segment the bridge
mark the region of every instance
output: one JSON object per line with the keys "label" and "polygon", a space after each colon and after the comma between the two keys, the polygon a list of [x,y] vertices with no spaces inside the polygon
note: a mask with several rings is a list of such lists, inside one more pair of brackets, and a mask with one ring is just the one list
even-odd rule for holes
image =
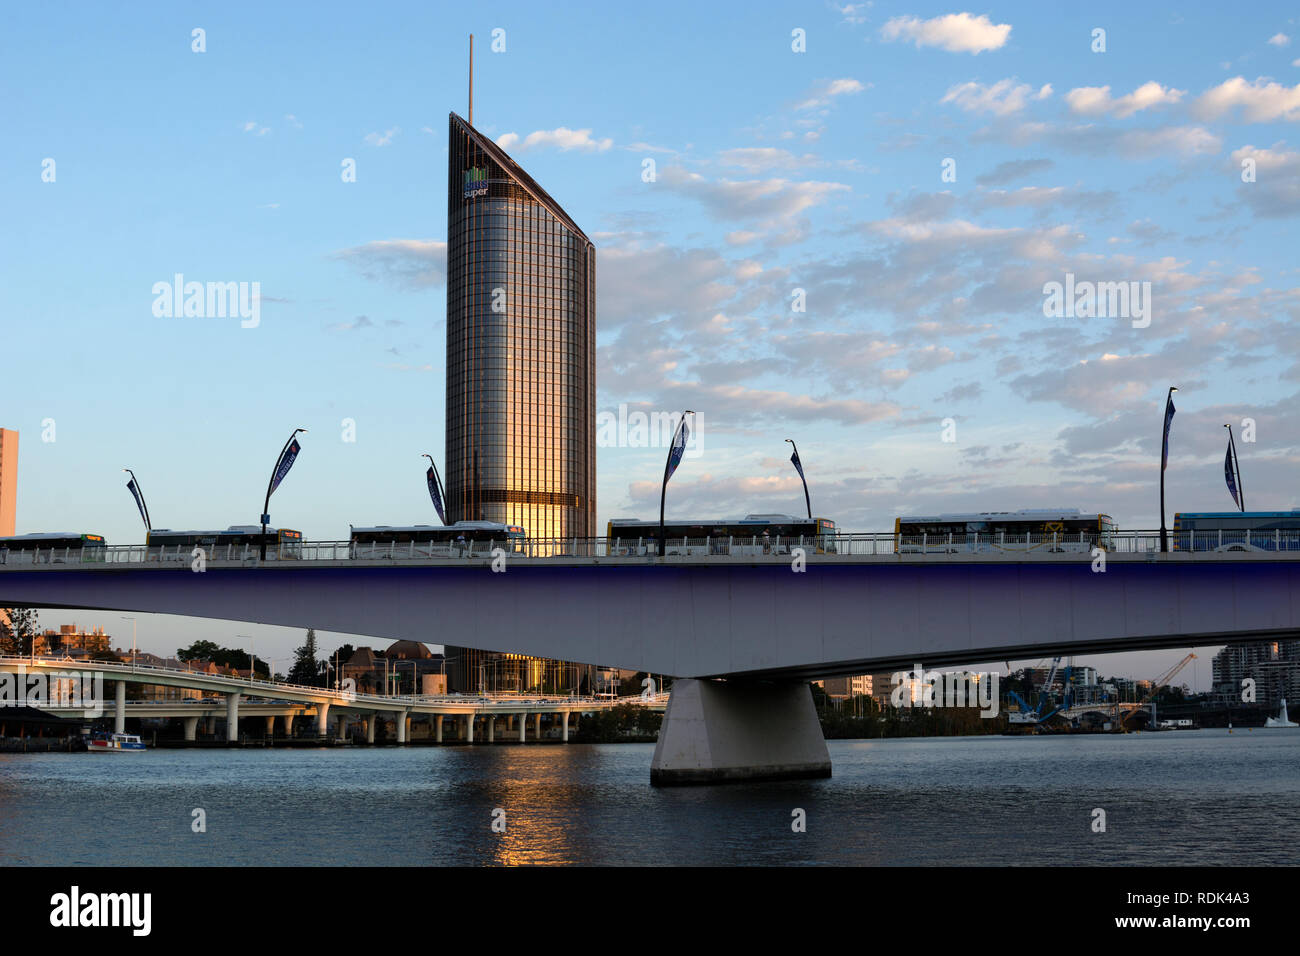
{"label": "bridge", "polygon": [[[452,718],[456,740],[474,744],[476,722],[482,727],[481,741],[494,743],[497,718],[507,718],[521,743],[527,741],[527,725],[531,720],[534,740],[542,738],[541,721],[543,714],[560,719],[562,740],[568,743],[571,717],[627,704],[665,711],[669,695],[662,693],[629,698],[468,697],[461,695],[371,695],[285,683],[134,664],[47,657],[0,657],[0,674],[47,677],[46,688],[74,676],[111,681],[115,686],[114,712],[116,733],[124,732],[126,716],[183,718],[185,741],[195,741],[200,719],[213,725],[217,717],[225,718],[227,742],[237,742],[239,719],[251,716],[266,718],[268,735],[274,732],[274,719],[281,718],[286,736],[290,737],[295,717],[312,718],[318,738],[328,737],[330,715],[335,718],[337,739],[345,739],[348,723],[359,720],[364,726],[368,743],[374,744],[378,720],[393,721],[397,743],[407,743],[413,720],[427,719],[434,741],[444,743],[444,719]],[[131,685],[196,690],[210,696],[200,699],[128,702],[126,689]],[[93,709],[66,694],[59,700],[51,689],[49,701],[39,701],[40,708],[61,717],[83,716]]]}
{"label": "bridge", "polygon": [[421,554],[413,544],[360,555],[348,542],[309,542],[270,554],[265,563],[243,548],[196,557],[192,550],[125,547],[10,557],[0,568],[0,606],[104,609],[197,616],[501,650],[678,676],[651,767],[653,783],[829,775],[830,762],[805,681],[832,676],[1049,656],[1300,637],[1300,541],[1289,531],[1240,550],[1222,550],[1206,537],[1170,534],[1172,552],[1161,553],[1156,532],[1125,532],[1098,540],[1051,535],[989,540],[901,540],[892,533],[764,543],[682,540],[658,558],[645,543],[585,539],[530,542],[519,552],[474,544],[454,554]]}

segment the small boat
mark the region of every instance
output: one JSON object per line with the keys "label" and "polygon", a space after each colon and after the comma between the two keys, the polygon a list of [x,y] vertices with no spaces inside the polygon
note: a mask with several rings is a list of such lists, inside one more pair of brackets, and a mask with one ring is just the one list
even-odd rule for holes
{"label": "small boat", "polygon": [[88,751],[93,753],[97,752],[110,753],[132,753],[145,751],[146,746],[138,735],[132,735],[121,733],[115,733],[110,736],[99,736],[88,741]]}

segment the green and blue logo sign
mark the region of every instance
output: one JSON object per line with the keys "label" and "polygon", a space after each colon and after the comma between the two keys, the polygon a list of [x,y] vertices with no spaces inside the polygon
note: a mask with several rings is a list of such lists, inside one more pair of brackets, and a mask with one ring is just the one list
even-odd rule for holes
{"label": "green and blue logo sign", "polygon": [[488,190],[487,170],[475,166],[464,172],[464,199],[486,195]]}

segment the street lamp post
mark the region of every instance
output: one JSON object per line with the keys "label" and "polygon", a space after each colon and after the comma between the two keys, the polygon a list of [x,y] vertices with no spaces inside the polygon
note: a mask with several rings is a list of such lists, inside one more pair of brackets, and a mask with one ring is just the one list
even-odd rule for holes
{"label": "street lamp post", "polygon": [[[260,560],[264,561],[266,557],[266,533],[270,521],[269,510],[269,498],[287,472],[281,473],[281,466],[298,433],[304,433],[308,430],[304,428],[297,428],[290,436],[279,454],[268,485],[261,520]],[[292,466],[291,459],[288,467]]]}
{"label": "street lamp post", "polygon": [[1167,466],[1169,433],[1171,424],[1175,411],[1172,401],[1172,392],[1179,390],[1172,386],[1168,389],[1164,418],[1162,442],[1162,458],[1160,476],[1160,521],[1161,553],[1167,553],[1168,547],[1165,507],[1165,484],[1164,477]]}

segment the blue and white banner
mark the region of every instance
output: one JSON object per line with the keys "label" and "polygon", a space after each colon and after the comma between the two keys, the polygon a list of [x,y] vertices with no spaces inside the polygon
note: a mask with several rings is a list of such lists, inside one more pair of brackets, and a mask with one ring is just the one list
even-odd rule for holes
{"label": "blue and white banner", "polygon": [[146,512],[142,496],[133,478],[128,481],[128,489],[132,494],[135,500],[142,519],[146,525],[147,531],[149,528],[149,521]]}
{"label": "blue and white banner", "polygon": [[670,453],[667,471],[665,478],[665,483],[670,479],[682,460],[689,437],[689,428],[683,416]]}
{"label": "blue and white banner", "polygon": [[271,488],[272,495],[278,487],[293,465],[300,450],[300,445],[295,438],[286,450],[276,469]]}
{"label": "blue and white banner", "polygon": [[1240,506],[1237,483],[1233,463],[1232,446],[1230,438],[1229,446],[1226,453],[1224,467],[1226,484],[1234,502]]}
{"label": "blue and white banner", "polygon": [[1167,402],[1164,425],[1164,430],[1162,446],[1162,471],[1166,470],[1167,466],[1169,437],[1171,423],[1175,413],[1175,409],[1171,396]]}
{"label": "blue and white banner", "polygon": [[793,452],[790,460],[796,469],[802,479],[806,481],[799,456],[796,448]]}
{"label": "blue and white banner", "polygon": [[446,526],[447,523],[435,468],[431,465],[428,469],[426,475],[429,493],[433,503],[441,522]]}

